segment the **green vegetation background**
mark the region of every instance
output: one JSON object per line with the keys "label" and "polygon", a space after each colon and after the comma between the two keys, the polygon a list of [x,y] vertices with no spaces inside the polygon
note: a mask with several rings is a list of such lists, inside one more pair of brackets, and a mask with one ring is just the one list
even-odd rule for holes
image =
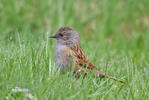
{"label": "green vegetation background", "polygon": [[[149,0],[75,0],[0,0],[0,100],[26,100],[26,93],[19,92],[15,93],[11,90],[16,87],[29,89],[30,93],[39,100],[115,100],[149,100],[149,4]],[[106,79],[101,80],[90,76],[84,79],[77,79],[68,73],[64,74],[60,74],[54,63],[54,58],[55,40],[49,40],[48,36],[52,35],[62,26],[72,26],[79,32],[82,48],[90,60],[92,60],[96,66],[104,72],[116,77],[126,82],[124,85],[118,82],[112,80]]]}

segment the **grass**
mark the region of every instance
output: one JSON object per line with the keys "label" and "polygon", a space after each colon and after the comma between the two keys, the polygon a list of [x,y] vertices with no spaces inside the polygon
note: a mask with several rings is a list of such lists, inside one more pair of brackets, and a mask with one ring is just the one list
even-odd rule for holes
{"label": "grass", "polygon": [[[84,1],[78,0],[11,0],[1,0],[0,3],[0,71],[0,100],[27,100],[26,93],[22,92],[14,92],[11,90],[17,87],[28,89],[30,94],[40,100],[112,100],[148,100],[149,96],[149,51],[149,9],[149,0],[111,0],[113,1],[105,0],[88,0]],[[88,76],[84,79],[76,79],[71,73],[61,74],[54,63],[55,40],[49,40],[47,37],[55,33],[57,29],[62,26],[73,26],[79,33],[81,41],[81,46],[88,57],[99,68],[104,72],[116,77],[126,82],[124,85],[120,83],[106,78],[101,80],[92,76]]]}

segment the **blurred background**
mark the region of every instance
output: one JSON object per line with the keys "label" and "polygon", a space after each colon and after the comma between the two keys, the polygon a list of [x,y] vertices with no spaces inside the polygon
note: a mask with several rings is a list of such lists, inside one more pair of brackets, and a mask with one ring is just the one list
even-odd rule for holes
{"label": "blurred background", "polygon": [[[111,0],[113,1],[105,0],[86,0],[85,2],[81,0],[23,0],[0,0],[0,42],[1,48],[7,45],[9,47],[13,44],[17,45],[24,44],[25,46],[30,45],[34,47],[39,47],[45,41],[47,41],[47,37],[53,35],[60,27],[65,26],[70,26],[77,30],[79,33],[81,41],[81,45],[90,51],[94,50],[95,48],[100,52],[99,55],[105,55],[105,50],[120,52],[131,52],[130,54],[140,55],[141,52],[145,55],[148,55],[149,47],[149,11],[148,0]],[[53,40],[48,40],[50,47],[53,51],[55,41]],[[92,54],[87,50],[85,51],[90,54]]]}
{"label": "blurred background", "polygon": [[[132,48],[136,48],[140,49],[148,45],[148,39],[149,28],[148,30],[149,22],[149,11],[148,0],[111,0],[113,1],[105,0],[86,0],[85,2],[81,0],[25,0],[0,0],[0,26],[1,42],[8,42],[11,40],[16,41],[16,35],[18,32],[24,41],[34,41],[43,39],[45,34],[53,34],[62,26],[71,26],[75,28],[83,38],[82,41],[86,39],[90,39],[95,40],[99,39],[99,43],[107,41],[118,41],[117,45],[122,42],[125,44],[129,44]],[[133,45],[136,43],[138,45]],[[121,46],[123,45],[118,45]]]}
{"label": "blurred background", "polygon": [[[36,96],[43,99],[42,96],[46,100],[49,96],[53,96],[54,99],[63,99],[67,96],[73,95],[73,93],[79,93],[81,97],[80,99],[95,99],[95,100],[99,99],[98,96],[93,96],[93,98],[89,98],[88,94],[98,91],[96,85],[91,84],[89,85],[84,84],[82,87],[81,83],[77,88],[71,80],[66,80],[66,78],[57,76],[57,72],[51,72],[55,67],[54,62],[55,42],[57,41],[48,39],[48,37],[54,34],[60,27],[65,26],[70,26],[79,32],[81,43],[82,48],[95,65],[111,75],[122,79],[128,82],[128,86],[124,87],[126,88],[120,92],[116,89],[108,92],[112,87],[110,83],[106,84],[106,88],[102,89],[98,87],[103,93],[99,95],[103,99],[119,98],[124,99],[133,98],[131,99],[137,98],[141,99],[148,98],[149,86],[149,77],[148,79],[149,71],[149,4],[149,0],[0,0],[0,66],[0,93],[2,96],[2,100],[10,93],[10,89],[18,85],[31,89]],[[55,88],[50,89],[49,85]],[[81,92],[77,89],[79,88],[82,89]],[[70,86],[74,87],[73,89],[68,87]],[[60,84],[58,80],[62,80]],[[49,92],[53,94],[48,95]],[[69,85],[63,85],[68,83]],[[85,86],[86,85],[86,88],[82,88]],[[119,94],[119,96],[115,95]]]}

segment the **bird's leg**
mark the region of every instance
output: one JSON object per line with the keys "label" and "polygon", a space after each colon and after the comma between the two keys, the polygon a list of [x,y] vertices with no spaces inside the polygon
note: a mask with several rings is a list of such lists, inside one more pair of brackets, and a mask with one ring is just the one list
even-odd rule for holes
{"label": "bird's leg", "polygon": [[87,71],[83,68],[80,66],[75,66],[75,70],[74,73],[77,78],[81,78],[80,77],[82,74],[84,79],[87,74]]}

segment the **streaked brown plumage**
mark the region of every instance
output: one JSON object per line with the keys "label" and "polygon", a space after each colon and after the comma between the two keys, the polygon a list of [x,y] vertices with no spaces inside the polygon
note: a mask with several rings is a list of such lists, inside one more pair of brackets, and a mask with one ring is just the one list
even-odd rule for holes
{"label": "streaked brown plumage", "polygon": [[[97,76],[111,78],[109,79],[117,80],[119,81],[118,79],[106,74],[106,75],[98,69],[96,69],[95,65],[90,61],[88,59],[85,55],[85,54],[82,50],[80,46],[80,42],[79,37],[77,31],[76,32],[73,28],[69,27],[61,27],[56,33],[55,35],[50,37],[51,38],[56,38],[57,42],[56,43],[55,62],[58,67],[60,68],[61,72],[64,72],[72,69],[72,60],[73,62],[75,67],[74,70],[75,68],[75,73],[80,74],[80,73],[84,73],[85,77],[86,76],[88,72],[93,72],[95,69],[96,71]],[[120,81],[121,82],[123,83],[123,81]]]}

